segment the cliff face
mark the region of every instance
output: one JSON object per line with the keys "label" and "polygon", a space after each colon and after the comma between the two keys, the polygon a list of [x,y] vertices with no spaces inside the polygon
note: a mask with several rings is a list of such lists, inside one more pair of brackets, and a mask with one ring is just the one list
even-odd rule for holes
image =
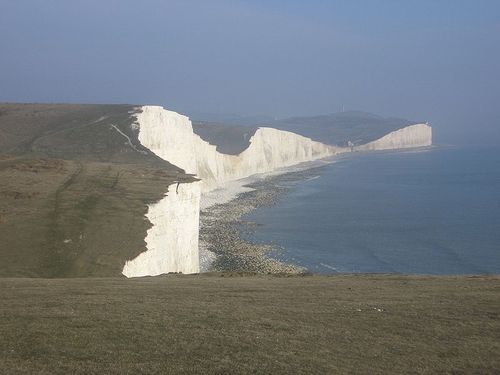
{"label": "cliff face", "polygon": [[[173,272],[193,273],[198,271],[198,226],[200,195],[220,186],[239,185],[236,179],[351,150],[329,146],[296,134],[271,128],[232,129],[205,129],[204,139],[194,134],[189,118],[159,107],[139,107],[127,105],[30,104],[0,104],[0,265],[0,277],[75,277],[142,276]],[[361,129],[375,128],[369,140],[379,139],[354,149],[373,150],[427,146],[432,142],[432,129],[423,123],[390,133],[375,122],[361,123],[362,117],[351,123],[353,116],[348,116],[339,128],[346,130],[351,125]],[[317,125],[336,125],[320,118],[306,124],[311,133]],[[220,201],[222,195],[215,191],[211,203]],[[223,194],[227,197],[239,189],[225,189]],[[350,132],[347,139],[360,140]],[[335,140],[340,133],[332,133],[330,138]],[[229,153],[218,152],[216,147]]]}
{"label": "cliff face", "polygon": [[185,116],[164,109],[156,106],[145,106],[137,117],[137,121],[140,126],[139,141],[146,147],[165,160],[200,178],[202,191],[210,191],[228,181],[243,178],[258,173],[264,173],[280,168],[333,155],[342,149],[333,146],[329,146],[290,132],[277,130],[272,128],[259,128],[251,138],[249,147],[237,155],[230,155],[221,153],[216,150],[216,146],[210,144],[194,133],[190,120]]}
{"label": "cliff face", "polygon": [[432,145],[432,128],[426,124],[416,124],[392,132],[372,142],[355,147],[354,150],[359,151],[368,151],[383,150],[398,149],[423,147]]}
{"label": "cliff face", "polygon": [[257,173],[264,173],[280,168],[333,155],[342,149],[313,141],[308,138],[290,132],[267,128],[259,128],[250,140],[250,146],[238,155],[229,155],[218,152],[216,147],[203,140],[193,132],[192,125],[188,118],[157,106],[144,106],[141,113],[137,114],[137,122],[140,128],[138,138],[142,145],[163,159],[183,169],[187,173],[195,175],[202,181],[190,184],[171,185],[167,196],[160,201],[150,206],[147,216],[153,226],[148,232],[146,239],[148,250],[126,264],[122,273],[128,277],[155,275],[172,272],[194,273],[199,272],[198,248],[198,229],[200,194],[221,186],[228,181],[244,178]]}
{"label": "cliff face", "polygon": [[[199,226],[200,195],[222,186],[227,182],[289,166],[330,156],[348,149],[323,144],[290,132],[265,127],[257,129],[251,139],[248,147],[238,155],[229,155],[218,152],[215,146],[208,143],[193,132],[192,124],[187,117],[157,106],[143,106],[141,112],[136,115],[139,128],[138,141],[156,155],[200,179],[199,182],[178,185],[174,184],[169,187],[168,195],[158,202],[149,206],[147,217],[152,224],[146,236],[147,251],[127,262],[122,273],[128,277],[155,275],[171,272],[194,273],[199,272],[198,232]],[[427,146],[432,143],[432,128],[425,124],[417,124],[392,132],[377,140],[354,148],[355,151],[383,150]]]}
{"label": "cliff face", "polygon": [[186,274],[199,272],[199,257],[198,246],[200,190],[200,182],[170,185],[167,195],[158,202],[150,205],[146,216],[153,226],[147,231],[146,242],[147,250],[132,260],[126,261],[122,274],[128,277],[153,276],[171,272],[181,272]]}

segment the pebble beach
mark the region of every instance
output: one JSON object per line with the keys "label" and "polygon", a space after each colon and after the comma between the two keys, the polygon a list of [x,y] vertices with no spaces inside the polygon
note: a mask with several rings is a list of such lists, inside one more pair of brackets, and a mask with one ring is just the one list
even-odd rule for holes
{"label": "pebble beach", "polygon": [[273,205],[297,183],[317,175],[321,173],[322,166],[315,163],[271,174],[261,175],[235,182],[223,188],[206,194],[202,199],[202,210],[200,214],[200,261],[202,272],[214,271],[267,273],[274,274],[278,273],[297,274],[307,272],[306,269],[293,264],[286,263],[277,259],[282,250],[277,245],[257,243],[242,238],[248,238],[257,229],[255,223],[244,219],[245,215],[260,207]]}

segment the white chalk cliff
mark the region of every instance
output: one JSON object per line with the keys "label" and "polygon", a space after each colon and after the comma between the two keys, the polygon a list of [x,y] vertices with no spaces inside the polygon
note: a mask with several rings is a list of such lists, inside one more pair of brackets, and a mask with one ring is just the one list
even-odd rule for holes
{"label": "white chalk cliff", "polygon": [[[139,140],[141,144],[163,159],[183,169],[187,173],[195,175],[201,181],[188,184],[174,184],[169,187],[167,195],[160,201],[149,206],[147,217],[152,224],[145,239],[148,250],[126,263],[122,273],[128,277],[134,277],[163,274],[170,272],[195,273],[199,272],[199,223],[200,195],[222,186],[227,182],[289,166],[330,156],[348,149],[326,145],[296,134],[271,128],[259,128],[250,140],[249,147],[237,155],[229,155],[218,152],[215,146],[208,143],[194,133],[189,118],[158,106],[144,106],[141,113],[136,115],[139,128]],[[427,124],[418,124],[394,131],[379,139],[368,144],[355,147],[355,151],[380,150],[427,146],[432,143],[432,130]]]}
{"label": "white chalk cliff", "polygon": [[154,276],[170,272],[195,273],[199,272],[199,263],[198,240],[200,192],[199,182],[185,184],[174,184],[170,185],[166,196],[158,202],[150,205],[146,216],[153,226],[147,231],[146,242],[147,250],[126,263],[122,272],[126,277]]}
{"label": "white chalk cliff", "polygon": [[353,150],[360,151],[370,151],[383,150],[398,149],[411,148],[424,147],[432,145],[432,128],[427,124],[415,124],[392,132],[376,140],[360,146],[356,146]]}
{"label": "white chalk cliff", "polygon": [[139,142],[163,159],[183,169],[187,173],[196,175],[201,181],[189,184],[181,184],[177,192],[177,184],[171,185],[167,194],[162,200],[149,206],[147,217],[153,225],[147,233],[146,239],[147,251],[131,260],[127,261],[122,273],[128,277],[155,275],[171,272],[194,273],[199,272],[198,245],[199,212],[200,194],[222,186],[226,182],[243,178],[259,173],[269,172],[276,169],[331,156],[342,150],[336,147],[323,144],[293,133],[270,128],[259,128],[251,139],[248,148],[238,155],[229,155],[218,152],[215,146],[203,140],[193,132],[192,125],[187,117],[157,106],[144,106],[137,116],[137,123],[139,127]]}
{"label": "white chalk cliff", "polygon": [[210,144],[194,133],[191,122],[187,117],[156,106],[144,106],[141,113],[137,114],[137,121],[140,127],[139,142],[160,157],[196,176],[201,179],[202,191],[208,191],[221,186],[227,181],[239,179],[258,173],[264,173],[280,168],[333,155],[338,152],[339,148],[323,144],[293,133],[270,128],[259,128],[250,140],[250,146],[238,155],[228,155],[216,151],[216,146]]}

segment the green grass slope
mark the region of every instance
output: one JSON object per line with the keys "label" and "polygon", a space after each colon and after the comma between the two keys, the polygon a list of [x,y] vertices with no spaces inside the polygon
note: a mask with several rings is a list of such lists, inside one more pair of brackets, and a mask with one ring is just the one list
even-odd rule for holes
{"label": "green grass slope", "polygon": [[0,373],[5,374],[192,374],[334,374],[338,373],[391,374],[415,373],[494,374],[500,372],[500,279],[496,277],[422,277],[398,276],[270,277],[266,276],[224,277],[220,275],[172,276],[137,279],[0,279]]}
{"label": "green grass slope", "polygon": [[8,104],[0,104],[0,277],[54,277],[119,276],[125,262],[145,250],[145,236],[150,224],[144,217],[148,204],[160,200],[167,190],[167,186],[175,181],[190,182],[192,178],[184,174],[182,170],[164,161],[140,145],[137,138],[138,130],[133,126],[135,107],[127,105]]}

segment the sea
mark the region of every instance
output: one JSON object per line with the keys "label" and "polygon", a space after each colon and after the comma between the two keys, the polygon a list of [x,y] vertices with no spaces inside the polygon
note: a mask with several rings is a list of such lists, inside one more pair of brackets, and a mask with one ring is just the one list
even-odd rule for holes
{"label": "sea", "polygon": [[468,148],[443,146],[417,150],[387,152],[355,153],[334,159],[333,163],[315,170],[306,180],[287,182],[289,191],[272,206],[259,208],[243,218],[256,224],[254,232],[244,235],[253,242],[273,245],[276,250],[271,255],[283,261],[304,267],[311,272],[324,274],[345,273],[389,273],[450,275],[461,274],[500,274],[500,148]]}

